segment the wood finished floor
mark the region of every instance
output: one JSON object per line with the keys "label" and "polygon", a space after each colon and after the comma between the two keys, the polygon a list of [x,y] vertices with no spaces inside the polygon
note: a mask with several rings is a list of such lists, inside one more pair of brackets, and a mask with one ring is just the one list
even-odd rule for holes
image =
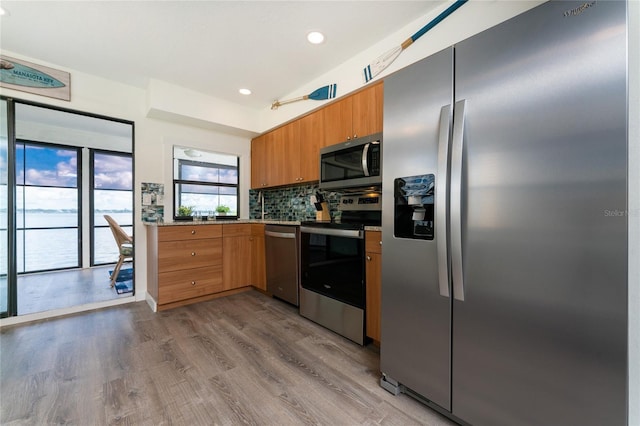
{"label": "wood finished floor", "polygon": [[7,425],[74,424],[79,425],[231,425],[244,424],[267,425],[454,425],[450,421],[404,394],[394,397],[379,387],[379,355],[374,347],[361,347],[299,316],[296,308],[254,291],[154,314],[143,301],[141,302],[24,325],[4,327],[0,332],[0,424]]}

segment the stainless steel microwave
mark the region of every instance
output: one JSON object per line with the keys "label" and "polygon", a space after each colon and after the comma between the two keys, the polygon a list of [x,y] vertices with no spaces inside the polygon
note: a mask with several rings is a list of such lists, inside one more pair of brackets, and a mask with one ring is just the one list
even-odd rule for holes
{"label": "stainless steel microwave", "polygon": [[382,133],[378,133],[366,137],[355,139],[320,149],[320,179],[319,188],[326,189],[356,187],[364,186],[381,185],[382,179]]}

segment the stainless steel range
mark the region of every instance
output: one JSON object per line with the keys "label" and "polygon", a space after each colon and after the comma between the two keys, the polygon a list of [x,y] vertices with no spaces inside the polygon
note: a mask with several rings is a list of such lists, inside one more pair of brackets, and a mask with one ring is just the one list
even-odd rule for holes
{"label": "stainless steel range", "polygon": [[300,314],[305,317],[324,326],[361,345],[365,343],[365,249],[364,230],[366,225],[379,226],[381,221],[381,197],[379,192],[342,196],[340,203],[341,217],[339,221],[323,222],[303,222],[300,229],[301,241],[301,269]]}

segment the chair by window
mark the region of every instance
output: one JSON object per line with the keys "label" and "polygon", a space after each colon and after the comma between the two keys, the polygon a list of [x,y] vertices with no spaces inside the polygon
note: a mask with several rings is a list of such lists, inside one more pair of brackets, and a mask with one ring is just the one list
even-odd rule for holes
{"label": "chair by window", "polygon": [[109,225],[119,250],[119,257],[116,265],[111,275],[111,287],[113,287],[122,266],[125,260],[132,260],[134,255],[133,244],[133,238],[124,231],[113,218],[108,215],[103,215]]}

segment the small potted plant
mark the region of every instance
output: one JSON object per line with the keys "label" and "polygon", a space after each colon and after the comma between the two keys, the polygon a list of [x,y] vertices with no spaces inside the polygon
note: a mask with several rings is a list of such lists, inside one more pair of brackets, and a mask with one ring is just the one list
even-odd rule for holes
{"label": "small potted plant", "polygon": [[175,220],[191,221],[193,218],[192,213],[193,215],[193,206],[179,206],[177,214],[175,218]]}
{"label": "small potted plant", "polygon": [[230,209],[228,206],[224,205],[221,204],[216,207],[216,211],[217,215],[222,216],[226,215],[230,210]]}

